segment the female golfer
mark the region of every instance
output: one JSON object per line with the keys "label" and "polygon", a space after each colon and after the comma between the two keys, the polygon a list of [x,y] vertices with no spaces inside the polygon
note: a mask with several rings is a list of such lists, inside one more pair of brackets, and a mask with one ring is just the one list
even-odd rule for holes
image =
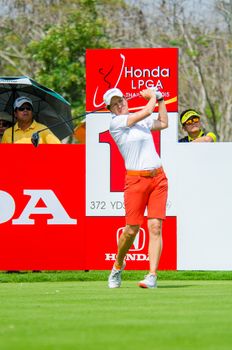
{"label": "female golfer", "polygon": [[[108,284],[109,288],[118,288],[121,284],[121,274],[126,264],[125,259],[127,253],[133,243],[143,221],[145,209],[147,208],[149,239],[149,245],[148,249],[150,270],[143,280],[139,282],[139,286],[143,288],[155,288],[157,285],[157,271],[162,249],[162,221],[166,215],[166,206],[168,185],[166,176],[162,167],[161,161],[156,151],[151,132],[151,130],[161,130],[168,127],[168,117],[165,104],[161,92],[151,89],[145,89],[140,92],[141,96],[148,101],[145,106],[140,111],[133,113],[129,113],[128,103],[121,90],[114,88],[107,91],[104,95],[104,101],[107,107],[112,112],[112,119],[110,125],[110,132],[118,147],[125,161],[126,173],[124,196],[126,223],[124,230],[119,239],[118,246],[117,257],[108,280]],[[158,119],[151,115],[158,100]]]}

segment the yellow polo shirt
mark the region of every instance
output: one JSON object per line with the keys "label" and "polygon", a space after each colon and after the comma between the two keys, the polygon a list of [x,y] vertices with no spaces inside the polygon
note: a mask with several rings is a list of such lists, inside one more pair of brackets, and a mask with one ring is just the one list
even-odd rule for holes
{"label": "yellow polo shirt", "polygon": [[[217,137],[216,136],[213,132],[209,132],[206,134],[201,130],[198,136],[196,137],[198,138],[204,136],[210,136],[213,140],[213,142],[216,142],[217,141]],[[190,142],[194,140],[195,139],[191,138],[188,134],[188,142]]]}
{"label": "yellow polo shirt", "polygon": [[[32,124],[25,130],[20,129],[17,122],[14,126],[14,143],[26,144],[30,144],[31,140],[32,134],[42,129],[46,128],[46,126],[33,120]],[[61,142],[49,129],[39,133],[40,138],[39,143],[40,144],[60,144]],[[3,135],[1,143],[12,143],[12,127],[6,129]]]}

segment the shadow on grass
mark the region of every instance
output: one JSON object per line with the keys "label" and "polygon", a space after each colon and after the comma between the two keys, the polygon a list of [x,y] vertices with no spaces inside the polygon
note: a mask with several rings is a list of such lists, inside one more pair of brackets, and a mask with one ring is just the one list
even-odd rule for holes
{"label": "shadow on grass", "polygon": [[[159,283],[157,288],[144,288],[140,287],[139,289],[148,290],[167,289],[173,289],[184,288],[193,287],[197,287],[197,285],[189,284],[186,285],[182,284],[183,285],[179,284],[171,285],[172,284],[168,285],[161,285]],[[136,286],[139,287],[138,284],[133,285],[129,286],[125,286],[124,282],[121,288],[120,288],[116,288],[116,289],[120,289],[123,288],[123,289],[127,288],[125,289],[130,289],[136,287]]]}
{"label": "shadow on grass", "polygon": [[158,287],[159,289],[168,288],[183,288],[192,287],[196,287],[196,285],[159,285]]}

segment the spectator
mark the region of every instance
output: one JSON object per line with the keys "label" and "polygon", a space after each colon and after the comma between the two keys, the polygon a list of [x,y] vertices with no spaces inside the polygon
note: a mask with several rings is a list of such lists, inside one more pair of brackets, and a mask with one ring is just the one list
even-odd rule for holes
{"label": "spectator", "polygon": [[188,135],[184,137],[179,139],[178,142],[214,142],[218,141],[216,135],[212,132],[205,132],[203,129],[201,122],[201,117],[199,113],[192,109],[188,109],[188,110],[183,111],[180,116],[180,122],[184,131],[186,131]]}
{"label": "spectator", "polygon": [[[21,96],[15,100],[14,105],[14,113],[17,121],[13,128],[13,141],[12,138],[12,127],[6,129],[3,135],[2,139],[2,143],[21,143],[26,144],[31,143],[32,134],[46,127],[46,126],[34,120],[33,113],[33,104],[31,99],[27,97]],[[61,144],[60,140],[48,129],[42,133],[41,132],[40,143],[47,144]]]}

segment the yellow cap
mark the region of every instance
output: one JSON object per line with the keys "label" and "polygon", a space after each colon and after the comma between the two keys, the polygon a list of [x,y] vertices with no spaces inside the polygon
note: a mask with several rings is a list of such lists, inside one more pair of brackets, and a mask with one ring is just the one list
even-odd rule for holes
{"label": "yellow cap", "polygon": [[200,118],[202,117],[195,111],[193,110],[189,110],[185,112],[181,117],[180,121],[182,125],[190,118],[193,116],[196,116]]}

